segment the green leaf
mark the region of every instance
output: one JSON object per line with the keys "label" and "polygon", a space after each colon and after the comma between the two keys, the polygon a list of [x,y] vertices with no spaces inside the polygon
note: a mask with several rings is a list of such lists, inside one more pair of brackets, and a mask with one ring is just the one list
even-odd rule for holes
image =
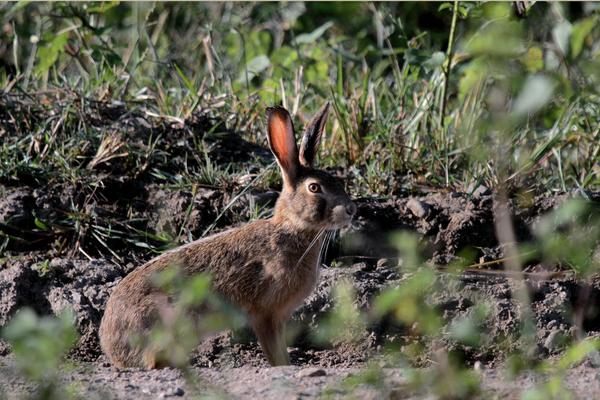
{"label": "green leaf", "polygon": [[530,48],[529,48],[527,52],[521,57],[521,61],[529,72],[537,72],[543,69],[544,65],[543,56],[543,52],[541,48],[535,46]]}
{"label": "green leaf", "polygon": [[[264,55],[259,55],[250,61],[247,66],[248,75],[248,79],[251,80],[256,76],[266,69],[270,66],[270,61],[268,57]],[[243,71],[237,81],[243,82],[245,79],[245,75]]]}
{"label": "green leaf", "polygon": [[423,63],[423,66],[430,70],[433,70],[441,66],[444,62],[446,58],[446,57],[445,53],[441,51],[437,51],[432,54],[430,58]]}
{"label": "green leaf", "polygon": [[29,379],[38,380],[56,372],[62,360],[63,355],[72,347],[76,340],[77,333],[73,324],[74,318],[72,313],[66,310],[60,314],[58,318],[45,316],[39,317],[28,307],[19,311],[2,330],[2,338],[7,340],[11,344],[16,363]]}
{"label": "green leaf", "polygon": [[448,2],[443,2],[438,8],[438,12],[442,11],[446,9],[452,9],[452,3]]}
{"label": "green leaf", "polygon": [[343,89],[344,85],[343,78],[344,78],[343,67],[342,56],[338,52],[337,63],[337,94],[341,99],[343,96]]}
{"label": "green leaf", "polygon": [[473,89],[489,75],[490,71],[484,60],[480,58],[477,58],[467,65],[464,69],[463,75],[459,82],[459,99],[463,100],[468,93]]}
{"label": "green leaf", "polygon": [[321,26],[310,33],[298,35],[295,39],[297,44],[306,44],[315,42],[318,39],[331,27],[334,25],[333,22],[329,21]]}
{"label": "green leaf", "polygon": [[483,5],[484,7],[484,13],[487,19],[490,21],[506,19],[510,16],[511,12],[511,5],[507,2],[488,2]]}
{"label": "green leaf", "polygon": [[401,292],[396,289],[392,288],[388,288],[380,293],[375,299],[374,303],[373,308],[374,313],[379,317],[392,310],[399,304],[402,297]]}
{"label": "green leaf", "polygon": [[[287,74],[288,68],[293,68],[293,64],[297,62],[299,57],[296,50],[288,46],[283,46],[273,51],[271,55],[271,62],[274,66],[279,67],[286,67],[279,72],[283,73],[287,80]],[[283,77],[282,75],[278,77]]]}
{"label": "green leaf", "polygon": [[195,94],[196,91],[193,84],[187,77],[176,63],[173,64],[179,77],[182,79],[183,83],[186,88],[191,94]]}
{"label": "green leaf", "polygon": [[598,15],[594,15],[577,22],[572,28],[570,41],[571,51],[571,56],[574,58],[578,56],[582,51],[585,39],[587,38],[597,24],[598,20]]}
{"label": "green leaf", "polygon": [[572,24],[568,21],[564,20],[556,25],[552,30],[552,34],[554,41],[560,50],[561,50],[562,54],[567,55],[569,50],[569,39],[571,34],[572,28]]}
{"label": "green leaf", "polygon": [[110,2],[103,2],[97,5],[90,6],[85,10],[89,13],[96,13],[103,14],[107,11],[119,5],[119,1],[112,1]]}
{"label": "green leaf", "polygon": [[513,105],[513,113],[517,116],[525,116],[536,112],[544,106],[549,101],[554,90],[555,84],[548,78],[542,75],[534,75],[527,78],[519,95]]}
{"label": "green leaf", "polygon": [[40,229],[44,231],[46,231],[48,230],[48,226],[39,219],[36,217],[34,220],[34,224]]}
{"label": "green leaf", "polygon": [[68,40],[68,32],[63,33],[55,37],[48,43],[44,45],[40,45],[38,52],[38,59],[39,61],[35,69],[36,74],[40,75],[44,74],[54,65],[57,60],[59,56],[64,50],[64,48]]}
{"label": "green leaf", "polygon": [[180,301],[184,306],[188,307],[201,304],[201,303],[210,293],[211,277],[206,274],[201,274],[195,276],[184,282],[182,289],[181,288]]}
{"label": "green leaf", "polygon": [[501,19],[493,21],[483,27],[473,34],[466,42],[465,48],[474,55],[485,55],[502,58],[506,58],[515,57],[525,50],[522,35],[523,28],[518,22]]}
{"label": "green leaf", "polygon": [[589,354],[600,349],[600,340],[592,338],[584,340],[570,347],[560,359],[558,362],[558,367],[562,369],[567,369],[580,362]]}

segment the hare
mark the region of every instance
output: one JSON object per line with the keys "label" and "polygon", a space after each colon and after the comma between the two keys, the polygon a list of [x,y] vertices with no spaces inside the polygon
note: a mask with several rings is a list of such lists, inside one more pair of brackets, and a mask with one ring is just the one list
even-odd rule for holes
{"label": "hare", "polygon": [[280,168],[283,180],[283,187],[271,218],[256,221],[182,246],[158,256],[125,277],[116,287],[109,298],[99,331],[101,347],[115,367],[139,367],[150,369],[164,366],[154,350],[131,338],[148,335],[151,329],[165,314],[164,310],[170,306],[170,298],[152,283],[152,275],[174,264],[179,265],[185,277],[204,272],[211,274],[213,291],[246,314],[266,357],[272,366],[290,364],[285,339],[285,325],[291,314],[313,290],[317,282],[320,263],[320,254],[326,232],[347,226],[356,212],[356,207],[344,190],[342,182],[323,171],[312,168],[329,111],[329,104],[325,104],[307,126],[299,150],[296,141],[292,121],[288,112],[282,107],[267,108],[268,142]]}

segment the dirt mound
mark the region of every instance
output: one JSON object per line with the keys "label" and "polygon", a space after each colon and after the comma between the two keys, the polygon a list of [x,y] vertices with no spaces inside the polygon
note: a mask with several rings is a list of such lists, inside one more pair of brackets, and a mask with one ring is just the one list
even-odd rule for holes
{"label": "dirt mound", "polygon": [[[215,219],[227,204],[249,182],[234,180],[232,171],[245,170],[253,177],[273,161],[270,151],[259,144],[249,142],[226,126],[221,119],[212,118],[209,110],[198,110],[187,118],[164,118],[132,103],[94,101],[70,92],[58,91],[36,97],[3,93],[0,97],[1,108],[0,117],[7,131],[15,134],[5,138],[8,144],[19,150],[0,173],[0,248],[10,256],[37,251],[53,257],[78,257],[83,254],[92,258],[107,258],[120,264],[131,262],[139,264],[164,249],[201,234],[210,226],[215,231],[245,219],[246,215],[234,206],[225,212],[214,225]],[[56,123],[50,140],[30,131],[24,120],[54,120],[73,104],[77,104],[77,113]],[[74,151],[66,155],[54,147],[59,143],[67,143]],[[30,137],[32,145],[23,150],[16,138]],[[86,128],[86,135],[75,134],[83,124]],[[40,160],[44,168],[31,163],[31,159]]]}
{"label": "dirt mound", "polygon": [[[399,230],[407,230],[419,232],[425,238],[432,261],[441,264],[446,264],[467,247],[472,248],[478,247],[482,248],[495,246],[498,242],[495,236],[491,193],[486,192],[476,197],[461,192],[443,193],[439,192],[425,195],[378,202],[367,200],[359,201],[357,221],[353,242],[362,245],[364,255],[388,257],[395,253],[394,247],[382,240],[388,233]],[[354,250],[351,244],[349,251]]]}
{"label": "dirt mound", "polygon": [[11,260],[0,273],[0,325],[4,325],[20,307],[30,307],[41,315],[58,314],[68,309],[74,311],[76,327],[81,336],[73,354],[81,360],[94,360],[100,355],[100,351],[97,333],[102,315],[111,290],[114,286],[126,273],[127,269],[103,260],[82,261],[78,260],[55,259],[51,261],[40,262]]}
{"label": "dirt mound", "polygon": [[[494,211],[494,194],[486,188],[479,187],[473,194],[458,192],[438,192],[380,201],[369,199],[356,199],[358,207],[356,220],[346,239],[341,251],[334,254],[335,257],[366,257],[375,262],[381,258],[389,258],[397,256],[397,250],[387,238],[392,233],[403,230],[415,232],[422,238],[428,260],[439,265],[445,265],[461,257],[468,252],[473,260],[489,261],[490,256],[496,255],[499,259],[503,253],[495,232]],[[570,198],[587,198],[592,206],[592,212],[600,211],[600,192],[573,193],[554,196],[541,195],[523,200],[517,197],[508,200],[516,236],[518,242],[526,242],[533,239],[531,228],[545,215]]]}

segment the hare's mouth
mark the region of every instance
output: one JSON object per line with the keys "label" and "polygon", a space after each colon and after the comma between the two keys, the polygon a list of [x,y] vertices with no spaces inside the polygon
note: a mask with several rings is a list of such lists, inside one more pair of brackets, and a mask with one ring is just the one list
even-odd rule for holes
{"label": "hare's mouth", "polygon": [[351,207],[343,206],[336,206],[333,210],[331,217],[331,221],[334,229],[340,229],[350,227],[354,218],[355,214],[355,208]]}
{"label": "hare's mouth", "polygon": [[331,228],[334,229],[341,229],[350,227],[352,225],[353,217],[351,216],[336,216],[332,222],[331,224]]}

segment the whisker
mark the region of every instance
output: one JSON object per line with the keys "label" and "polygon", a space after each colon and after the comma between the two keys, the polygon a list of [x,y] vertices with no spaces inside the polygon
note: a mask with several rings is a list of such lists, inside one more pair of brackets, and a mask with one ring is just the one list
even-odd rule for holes
{"label": "whisker", "polygon": [[323,255],[323,250],[329,234],[328,230],[325,234],[324,240],[322,241],[321,246],[319,250],[318,261],[317,260],[319,269],[320,268],[322,263]]}
{"label": "whisker", "polygon": [[331,233],[331,231],[328,231],[322,244],[321,247],[319,254],[319,264],[321,264],[321,263],[324,258],[326,254],[327,243],[328,243]]}
{"label": "whisker", "polygon": [[326,232],[324,228],[320,230],[319,230],[317,234],[313,240],[311,242],[300,258],[297,262],[295,266],[295,269],[299,265],[318,240],[322,233]]}
{"label": "whisker", "polygon": [[323,256],[324,258],[327,254],[327,252],[329,249],[330,244],[336,233],[336,230],[332,230],[334,231],[330,231],[328,237],[327,236],[327,241],[325,244],[323,252]]}
{"label": "whisker", "polygon": [[333,230],[330,236],[329,240],[327,244],[327,248],[326,252],[329,248],[329,247],[334,240],[338,240],[337,239],[339,236],[339,229]]}
{"label": "whisker", "polygon": [[334,233],[333,232],[332,237],[330,241],[329,246],[335,241],[338,241],[339,238],[339,234],[340,230],[338,229],[336,229]]}
{"label": "whisker", "polygon": [[326,240],[323,247],[323,252],[322,256],[324,260],[326,257],[329,245],[330,242],[333,234],[333,231],[331,231],[327,236]]}

